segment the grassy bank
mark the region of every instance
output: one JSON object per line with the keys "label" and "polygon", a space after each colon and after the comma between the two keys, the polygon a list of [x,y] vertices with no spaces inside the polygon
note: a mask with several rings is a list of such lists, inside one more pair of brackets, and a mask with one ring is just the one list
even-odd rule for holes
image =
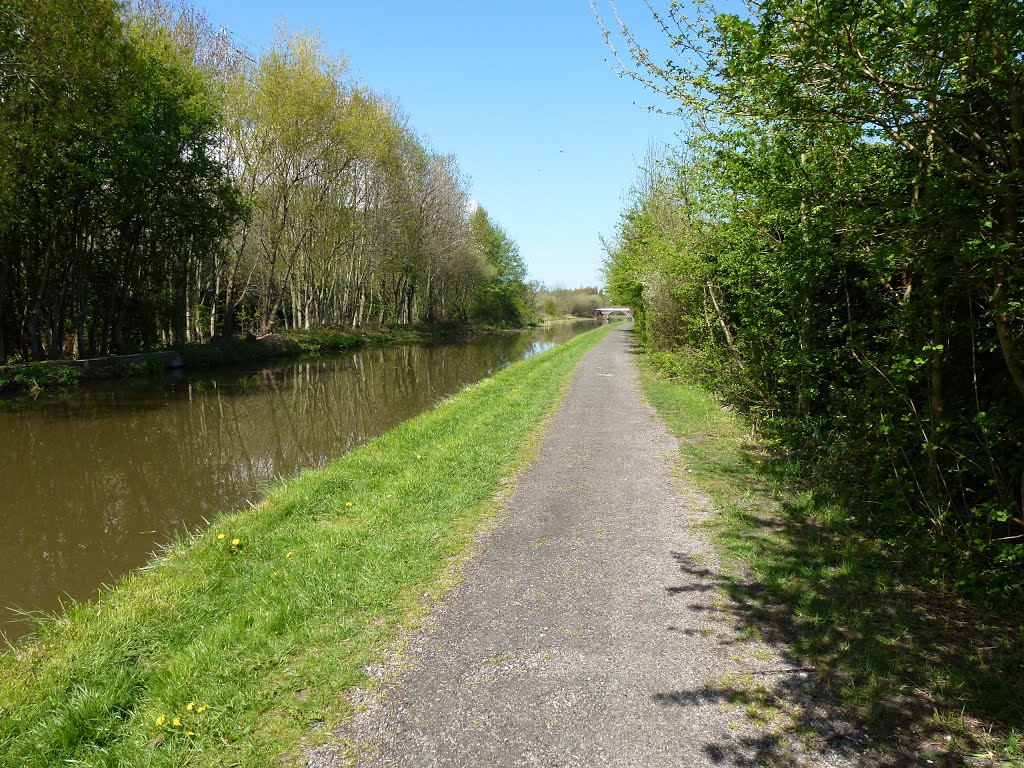
{"label": "grassy bank", "polygon": [[475,329],[451,326],[403,326],[362,330],[322,328],[305,330],[288,330],[258,339],[224,339],[186,345],[179,348],[186,368],[201,368],[268,359],[296,357],[341,351],[371,345],[417,343],[473,333]]}
{"label": "grassy bank", "polygon": [[46,390],[75,388],[81,380],[81,371],[67,366],[35,363],[0,367],[0,394],[11,393],[30,393]]}
{"label": "grassy bank", "polygon": [[[185,368],[205,368],[264,360],[281,359],[329,353],[375,345],[423,343],[469,336],[503,329],[451,324],[437,325],[397,326],[358,330],[325,328],[302,330],[287,330],[261,338],[231,338],[184,345],[175,349],[180,352]],[[85,372],[56,361],[41,363],[26,363],[0,366],[0,394],[18,394],[75,388],[81,381],[98,378],[119,378],[153,374],[164,370],[163,365],[141,363],[111,366],[95,372]]]}
{"label": "grassy bank", "polygon": [[558,399],[581,356],[601,337],[600,329],[510,367],[321,470],[309,471],[274,488],[260,507],[221,516],[206,530],[175,543],[147,569],[132,575],[93,603],[71,606],[63,616],[43,622],[35,636],[0,657],[0,752],[6,764],[29,767],[71,764],[91,766],[267,766],[294,749],[316,722],[330,727],[346,715],[342,691],[365,682],[363,667],[380,659],[400,629],[416,622],[440,590],[445,565],[466,550],[481,522],[494,512],[493,496],[513,466],[524,460],[540,423]]}
{"label": "grassy bank", "polygon": [[[680,462],[687,476],[707,492],[717,510],[707,528],[730,565],[719,584],[765,635],[785,637],[794,667],[813,666],[848,716],[867,725],[875,738],[902,763],[923,757],[939,765],[1024,765],[1024,614],[1020,606],[971,604],[926,573],[896,543],[877,540],[855,526],[857,512],[800,484],[798,468],[749,441],[749,431],[735,414],[722,411],[713,397],[701,390],[663,379],[649,369],[644,374],[646,394],[680,440]],[[785,679],[758,694],[782,707],[792,696],[793,679]]]}

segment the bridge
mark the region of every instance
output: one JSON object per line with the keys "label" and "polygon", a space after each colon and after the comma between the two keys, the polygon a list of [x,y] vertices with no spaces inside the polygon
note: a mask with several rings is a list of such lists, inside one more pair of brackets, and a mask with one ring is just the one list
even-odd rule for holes
{"label": "bridge", "polygon": [[592,315],[594,318],[611,319],[632,319],[632,309],[629,307],[604,307],[594,309]]}

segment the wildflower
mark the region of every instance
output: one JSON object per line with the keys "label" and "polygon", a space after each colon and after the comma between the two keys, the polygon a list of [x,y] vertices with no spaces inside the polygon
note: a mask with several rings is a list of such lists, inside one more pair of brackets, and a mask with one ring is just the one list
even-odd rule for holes
{"label": "wildflower", "polygon": [[240,544],[240,540],[239,538],[236,538],[232,539],[231,544],[234,547],[238,547]]}
{"label": "wildflower", "polygon": [[174,717],[172,721],[172,726],[175,727],[180,727],[181,725],[181,718],[179,717]]}
{"label": "wildflower", "polygon": [[194,701],[190,701],[187,705],[186,707],[187,711],[192,712],[195,706],[195,702]]}
{"label": "wildflower", "polygon": [[196,708],[196,713],[201,714],[207,710],[208,709],[208,705],[203,704]]}
{"label": "wildflower", "polygon": [[166,718],[164,715],[160,715],[155,718],[155,723],[158,727],[163,726],[166,722]]}
{"label": "wildflower", "polygon": [[287,558],[285,559],[290,558],[294,555],[294,551],[288,551],[285,556]]}
{"label": "wildflower", "polygon": [[277,571],[273,571],[271,575],[273,577],[277,577],[279,574],[279,572]]}
{"label": "wildflower", "polygon": [[195,736],[195,732],[191,730],[189,730],[186,735],[189,736]]}
{"label": "wildflower", "polygon": [[418,460],[422,458],[420,454],[416,454],[416,459]]}
{"label": "wildflower", "polygon": [[345,507],[349,508],[353,506],[352,502],[350,501],[346,502],[345,503]]}
{"label": "wildflower", "polygon": [[218,540],[222,540],[225,538],[225,534],[222,532],[220,533],[218,533],[217,538]]}

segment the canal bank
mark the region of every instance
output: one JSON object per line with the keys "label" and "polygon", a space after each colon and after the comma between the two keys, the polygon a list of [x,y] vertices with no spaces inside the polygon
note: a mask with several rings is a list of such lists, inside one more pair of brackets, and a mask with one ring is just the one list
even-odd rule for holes
{"label": "canal bank", "polygon": [[170,350],[129,354],[78,360],[48,360],[0,366],[0,396],[72,389],[83,382],[151,375],[170,369],[198,369],[327,354],[370,346],[439,343],[487,334],[520,332],[527,329],[502,329],[461,324],[444,324],[352,329],[318,328],[303,330],[287,330],[261,337],[250,335],[244,338],[218,338],[203,342],[187,344]]}
{"label": "canal bank", "polygon": [[298,742],[313,723],[334,724],[347,714],[338,692],[364,682],[365,666],[379,661],[398,629],[415,622],[445,585],[439,582],[445,567],[471,544],[475,530],[494,513],[494,495],[505,477],[531,455],[541,421],[558,400],[583,354],[607,332],[602,328],[503,370],[325,467],[277,485],[258,508],[220,516],[203,532],[177,540],[155,563],[125,579],[95,603],[75,604],[61,617],[44,622],[35,636],[0,657],[0,744],[12,765],[43,766],[73,762],[84,765],[266,765]]}
{"label": "canal bank", "polygon": [[281,479],[324,464],[428,409],[441,400],[515,362],[573,337],[591,326],[586,324],[525,332],[478,335],[445,343],[369,346],[344,352],[88,383],[68,392],[4,402],[0,415],[0,471],[4,491],[0,496],[0,632],[15,637],[27,628],[9,608],[53,613],[68,599],[91,599],[101,586],[146,563],[152,552],[180,535],[204,526],[213,515],[259,502],[266,490]]}

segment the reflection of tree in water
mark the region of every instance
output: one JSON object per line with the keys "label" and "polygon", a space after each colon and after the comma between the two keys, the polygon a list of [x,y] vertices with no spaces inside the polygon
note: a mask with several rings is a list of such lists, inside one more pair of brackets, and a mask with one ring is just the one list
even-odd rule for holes
{"label": "reflection of tree in water", "polygon": [[254,502],[274,479],[325,463],[531,352],[535,341],[561,341],[583,330],[558,328],[532,334],[496,334],[471,344],[364,349],[347,355],[264,368],[163,380],[137,380],[82,391],[60,401],[0,411],[0,434],[15,436],[0,445],[0,604],[54,610],[62,593],[88,599],[100,584],[144,563],[151,551],[180,531],[199,526],[216,512]]}

